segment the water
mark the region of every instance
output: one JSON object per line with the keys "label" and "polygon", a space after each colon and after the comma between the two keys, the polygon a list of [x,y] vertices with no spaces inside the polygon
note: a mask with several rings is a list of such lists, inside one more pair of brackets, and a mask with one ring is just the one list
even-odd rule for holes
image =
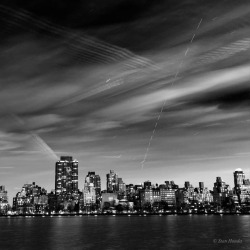
{"label": "water", "polygon": [[[250,216],[243,216],[231,215],[223,216],[211,215],[207,216],[203,215],[190,215],[182,216],[177,216],[119,216],[100,216],[96,217],[92,216],[74,217],[32,217],[0,218],[0,249],[87,249],[154,249],[210,249],[250,249]],[[237,242],[229,242],[232,240]]]}

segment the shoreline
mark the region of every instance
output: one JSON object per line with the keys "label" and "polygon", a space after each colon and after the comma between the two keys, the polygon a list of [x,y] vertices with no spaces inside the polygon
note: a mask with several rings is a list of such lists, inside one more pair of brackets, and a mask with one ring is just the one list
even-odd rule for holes
{"label": "shoreline", "polygon": [[99,216],[119,216],[135,217],[157,216],[178,216],[196,215],[200,216],[221,215],[250,215],[250,213],[137,213],[119,214],[121,213],[115,214],[105,214],[101,213],[89,214],[82,214],[79,213],[75,214],[31,214],[23,215],[25,214],[15,215],[0,215],[0,217],[12,218],[17,217],[77,217],[90,216],[94,217]]}

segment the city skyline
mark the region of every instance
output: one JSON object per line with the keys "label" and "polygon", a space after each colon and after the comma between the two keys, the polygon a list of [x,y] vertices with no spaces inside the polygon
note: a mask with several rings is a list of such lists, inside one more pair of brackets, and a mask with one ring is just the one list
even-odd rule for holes
{"label": "city skyline", "polygon": [[[122,179],[114,170],[110,170],[106,175],[106,180],[104,177],[101,183],[102,178],[100,178],[99,174],[94,171],[88,171],[88,173],[85,177],[84,186],[82,189],[83,190],[91,184],[93,187],[98,188],[97,194],[101,195],[101,191],[105,191],[109,193],[113,193],[117,192],[122,189],[118,184],[133,185],[153,186],[155,187],[164,183],[160,183],[152,183],[150,179],[145,180],[139,183],[134,183],[130,182],[124,183]],[[77,186],[73,183],[71,179],[73,175],[69,173],[67,169],[70,164],[72,168],[78,168],[78,161],[74,160],[71,156],[61,156],[59,161],[56,162],[55,175],[55,188],[50,190],[57,195],[64,193],[75,193],[82,190],[78,187],[79,180],[78,179],[78,174],[75,178],[75,182],[77,182]],[[248,183],[250,179],[247,179],[244,172],[242,168],[236,168],[233,173],[233,185],[228,187],[232,189],[237,187],[237,185],[244,185],[245,179]],[[180,188],[184,187],[185,188],[191,187],[203,189],[205,186],[203,180],[202,182],[198,180],[198,185],[194,186],[192,182],[188,181],[184,181],[182,186],[178,184],[173,180],[166,180],[163,182],[167,185],[171,183],[180,187]],[[67,163],[62,167],[63,169],[59,172],[63,172],[65,176],[60,175],[60,178],[58,178],[58,170],[63,164],[61,163]],[[228,184],[221,176],[216,176],[215,182],[219,181]],[[58,188],[58,180],[62,180],[65,179],[63,184],[60,183]],[[105,184],[103,188],[101,184],[103,182]],[[68,176],[71,176],[70,180],[68,180]],[[26,183],[23,185],[30,184],[31,183]],[[64,167],[66,169],[64,172]]]}
{"label": "city skyline", "polygon": [[189,181],[185,181],[183,186],[177,185],[174,180],[167,180],[162,183],[152,183],[149,179],[138,185],[132,183],[126,184],[121,177],[114,170],[110,170],[106,175],[106,189],[101,188],[101,177],[93,171],[89,171],[85,178],[83,190],[78,189],[78,161],[74,160],[72,156],[61,156],[59,160],[55,164],[55,188],[49,192],[43,187],[36,184],[35,182],[24,184],[21,189],[13,198],[12,207],[8,201],[8,192],[2,184],[0,187],[0,215],[20,215],[35,214],[39,215],[64,214],[82,214],[98,213],[102,214],[111,213],[144,213],[149,212],[154,214],[159,212],[188,214],[187,213],[199,214],[210,213],[249,213],[250,189],[250,180],[245,178],[244,171],[239,167],[233,172],[234,186],[230,187],[222,178],[217,176],[212,190],[206,187],[204,183],[199,181],[199,186],[192,185]]}
{"label": "city skyline", "polygon": [[[210,188],[218,175],[229,185],[233,186],[232,172],[237,168],[245,169],[246,178],[250,179],[249,106],[249,92],[250,66],[248,61],[250,50],[249,21],[250,5],[244,1],[213,1],[196,3],[196,1],[162,1],[155,3],[148,1],[110,1],[107,5],[95,0],[76,4],[60,5],[60,12],[53,4],[45,2],[35,6],[28,1],[21,7],[16,0],[11,3],[4,1],[0,4],[1,26],[4,35],[0,47],[1,62],[0,73],[1,84],[0,129],[0,185],[5,185],[11,198],[25,182],[30,183],[34,181],[49,190],[54,188],[54,163],[62,155],[71,155],[79,161],[79,188],[83,190],[85,177],[88,171],[94,171],[104,177],[111,168],[122,177],[124,182],[140,183],[148,179],[155,183],[173,179],[179,186],[188,181],[196,186],[200,181]],[[102,188],[106,181],[102,179]]]}
{"label": "city skyline", "polygon": [[[105,173],[106,178],[102,178],[99,174],[94,171],[88,171],[88,174],[83,179],[82,183],[83,188],[78,188],[79,183],[81,183],[78,178],[78,173],[77,175],[73,174],[78,172],[78,161],[71,156],[61,156],[59,160],[55,163],[54,182],[54,187],[50,190],[45,189],[48,193],[52,192],[58,195],[65,193],[78,193],[78,191],[84,191],[87,186],[88,188],[90,183],[94,183],[92,187],[96,187],[100,188],[95,191],[97,195],[101,196],[101,191],[104,191],[114,193],[118,192],[121,188],[120,183],[124,184],[126,190],[126,185],[140,185],[144,186],[147,182],[154,187],[161,185],[165,183],[172,183],[180,188],[186,188],[190,187],[197,188],[206,188],[209,190],[213,190],[214,184],[219,180],[224,183],[228,185],[231,190],[235,189],[238,183],[243,185],[243,179],[249,181],[241,168],[235,169],[233,173],[233,184],[231,185],[220,176],[216,176],[213,182],[209,184],[205,182],[200,180],[196,180],[195,184],[189,180],[185,180],[182,184],[176,183],[174,179],[165,179],[164,181],[160,182],[156,180],[156,182],[152,181],[156,178],[149,178],[137,183],[134,183],[130,181],[126,182],[123,182],[123,178],[119,175],[114,170],[110,170],[109,173]],[[36,183],[36,181],[31,181],[26,183],[21,186],[30,185],[30,183]],[[9,203],[16,195],[15,193],[12,198],[8,195]],[[37,183],[42,187],[45,188],[41,183]],[[243,173],[238,176],[238,172]],[[72,179],[74,179],[74,183],[72,185]],[[23,189],[20,186],[19,190]],[[58,187],[58,181],[60,182]],[[59,179],[58,176],[58,171],[59,173]],[[71,177],[75,176],[75,178]]]}
{"label": "city skyline", "polygon": [[[224,172],[217,169],[218,173],[216,176],[214,171],[213,174],[208,177],[199,173],[190,172],[185,174],[185,178],[177,172],[175,173],[174,168],[168,178],[167,174],[166,177],[161,174],[160,179],[158,173],[155,175],[151,175],[147,176],[145,173],[147,171],[143,170],[144,177],[139,178],[134,176],[130,176],[130,174],[125,170],[122,171],[118,168],[114,168],[114,171],[122,177],[126,184],[130,184],[126,182],[128,181],[134,184],[140,184],[147,180],[149,180],[155,183],[163,183],[167,180],[174,180],[176,184],[180,186],[184,185],[185,181],[189,181],[193,186],[198,186],[198,182],[205,182],[206,187],[212,189],[214,181],[218,176],[220,177],[233,188],[234,179],[231,173],[236,169],[231,169]],[[28,180],[27,177],[25,182],[19,178],[18,181],[13,189],[9,188],[8,180],[2,181],[1,185],[5,185],[10,197],[14,197],[16,193],[24,183],[32,183],[34,180],[36,183],[40,183],[41,178],[33,177],[33,179],[29,178]],[[104,169],[100,168],[92,169],[88,168],[84,169],[81,168],[81,162],[79,165],[79,188],[81,191],[84,187],[84,179],[88,171],[92,171],[97,172],[101,176],[105,176],[109,170]],[[43,187],[49,190],[54,189],[54,176],[55,166],[53,166],[50,171],[46,171],[46,179],[45,184],[46,183]],[[106,187],[106,179],[101,177],[101,187]],[[245,168],[245,175],[248,180],[250,176],[249,173],[249,169]],[[48,179],[52,181],[51,183],[48,183]],[[20,183],[20,186],[18,187],[17,183]],[[35,172],[32,176],[36,176]],[[142,172],[142,170],[139,171]],[[13,177],[19,177],[15,176]]]}

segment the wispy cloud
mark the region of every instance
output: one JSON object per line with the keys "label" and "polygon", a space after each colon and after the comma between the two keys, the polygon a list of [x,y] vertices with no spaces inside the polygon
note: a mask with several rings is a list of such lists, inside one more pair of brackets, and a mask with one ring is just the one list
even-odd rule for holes
{"label": "wispy cloud", "polygon": [[187,158],[186,161],[208,161],[212,160],[211,161],[223,159],[231,159],[236,158],[249,157],[249,155],[245,155],[246,154],[242,155],[238,155],[224,156],[212,157],[196,158]]}
{"label": "wispy cloud", "polygon": [[102,111],[109,116],[121,119],[132,120],[137,118],[140,114],[148,111],[153,109],[158,106],[164,101],[166,100],[167,104],[166,109],[169,101],[171,104],[181,98],[187,98],[192,95],[192,98],[197,97],[201,94],[205,93],[206,91],[217,90],[221,91],[229,88],[240,84],[244,84],[249,79],[250,75],[250,65],[247,64],[242,66],[230,68],[231,69],[220,70],[199,75],[190,76],[190,77],[182,81],[182,85],[175,86],[172,88],[168,87],[162,90],[140,96],[134,97],[117,104],[113,106],[102,109]]}
{"label": "wispy cloud", "polygon": [[120,159],[122,155],[115,155],[113,156],[100,156],[104,158],[116,159]]}
{"label": "wispy cloud", "polygon": [[[226,9],[224,2],[218,2],[211,12],[211,4],[188,1],[184,3],[173,1],[170,9],[167,2],[156,3],[150,2],[150,8],[131,17],[124,12],[127,21],[111,22],[113,17],[109,3],[105,5],[105,15],[110,18],[108,24],[103,23],[103,17],[94,15],[98,22],[86,18],[76,25],[77,15],[83,16],[80,7],[73,19],[65,25],[65,17],[60,23],[55,10],[55,23],[27,10],[0,5],[4,34],[0,47],[1,104],[0,109],[0,149],[3,156],[1,172],[6,172],[14,166],[18,177],[8,176],[9,182],[21,187],[30,169],[29,179],[35,178],[35,172],[38,171],[39,179],[49,187],[53,186],[54,162],[62,155],[71,155],[79,160],[82,173],[87,168],[96,168],[104,175],[111,168],[118,168],[129,179],[135,172],[140,183],[142,171],[136,173],[153,130],[155,135],[152,141],[145,172],[157,175],[161,165],[166,177],[179,163],[189,162],[190,169],[186,169],[184,165],[179,168],[184,175],[195,170],[194,164],[205,170],[218,161],[227,163],[220,168],[227,168],[237,160],[243,166],[247,161],[248,154],[244,154],[248,147],[249,93],[250,66],[248,61],[250,52],[248,30],[249,4],[227,1]],[[167,102],[155,129],[156,120],[165,100]],[[202,18],[199,30],[195,29]]]}

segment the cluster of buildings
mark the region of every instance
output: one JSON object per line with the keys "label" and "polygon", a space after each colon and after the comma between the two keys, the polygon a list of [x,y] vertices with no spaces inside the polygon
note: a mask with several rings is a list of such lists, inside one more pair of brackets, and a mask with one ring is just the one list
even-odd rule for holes
{"label": "cluster of buildings", "polygon": [[[137,185],[131,184],[125,184],[112,169],[106,176],[106,189],[101,191],[101,177],[94,172],[88,172],[85,178],[83,190],[79,190],[78,185],[78,161],[74,160],[71,156],[62,156],[55,166],[55,189],[49,193],[34,182],[31,184],[25,184],[13,199],[12,213],[21,214],[40,214],[63,213],[123,213],[142,212],[147,213],[168,212],[187,213],[185,212],[198,213],[211,213],[220,211],[227,212],[250,212],[250,180],[246,179],[243,171],[239,168],[233,173],[234,177],[234,187],[232,188],[221,179],[221,177],[217,177],[212,191],[205,187],[203,182],[199,182],[199,187],[193,187],[187,180],[181,188],[172,181],[167,181],[163,184],[153,184],[149,181],[146,181],[142,184]],[[0,186],[0,212],[3,214],[10,210],[8,203],[7,192],[3,186]]]}
{"label": "cluster of buildings", "polygon": [[34,181],[32,184],[24,184],[20,192],[19,191],[13,199],[13,210],[17,212],[17,214],[28,214],[33,213],[40,214],[45,213],[48,202],[48,195],[46,190],[37,185],[36,185]]}

